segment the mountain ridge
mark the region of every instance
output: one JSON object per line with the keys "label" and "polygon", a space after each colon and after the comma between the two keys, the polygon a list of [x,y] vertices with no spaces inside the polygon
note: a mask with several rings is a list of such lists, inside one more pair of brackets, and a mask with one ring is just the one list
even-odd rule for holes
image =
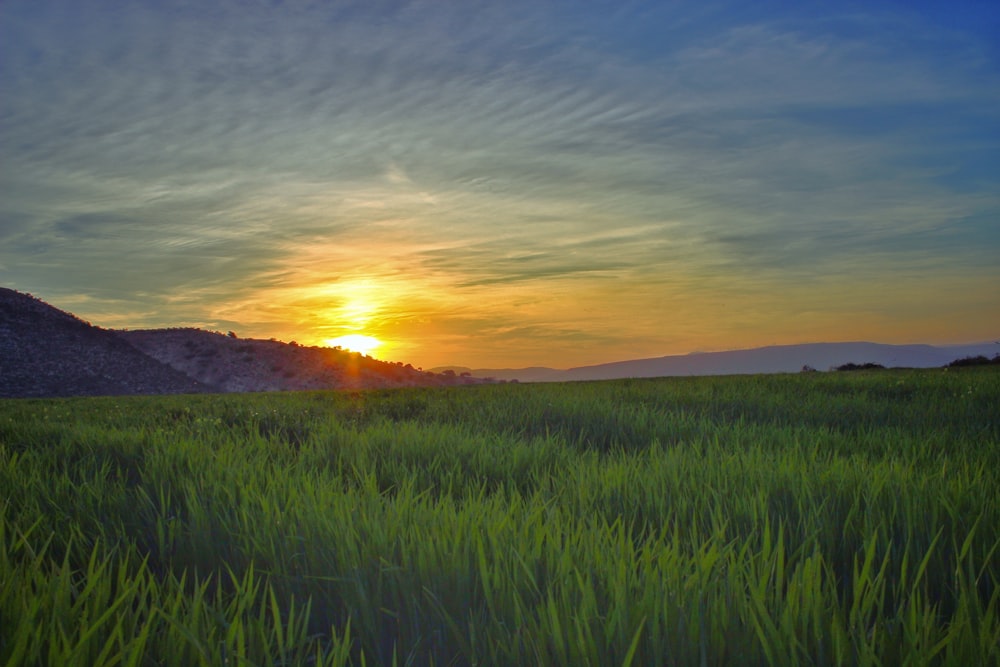
{"label": "mountain ridge", "polygon": [[1000,353],[1000,342],[939,346],[920,344],[890,344],[853,341],[849,342],[821,342],[770,346],[715,352],[703,352],[628,360],[560,369],[544,367],[532,367],[520,369],[462,369],[473,377],[493,377],[499,380],[517,380],[521,382],[552,382],[695,375],[719,375],[799,372],[805,367],[824,371],[847,363],[873,363],[888,367],[926,368],[943,366],[957,359],[980,355],[990,357]]}

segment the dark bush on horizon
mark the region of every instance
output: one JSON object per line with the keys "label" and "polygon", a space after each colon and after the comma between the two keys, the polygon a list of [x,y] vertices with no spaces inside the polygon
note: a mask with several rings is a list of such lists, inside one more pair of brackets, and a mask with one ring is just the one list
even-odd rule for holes
{"label": "dark bush on horizon", "polygon": [[885,366],[875,363],[869,362],[862,364],[848,363],[835,367],[835,371],[847,371],[868,370],[885,369]]}
{"label": "dark bush on horizon", "polygon": [[950,368],[989,365],[1000,365],[1000,353],[998,353],[991,359],[990,359],[984,355],[972,356],[954,360],[945,366]]}

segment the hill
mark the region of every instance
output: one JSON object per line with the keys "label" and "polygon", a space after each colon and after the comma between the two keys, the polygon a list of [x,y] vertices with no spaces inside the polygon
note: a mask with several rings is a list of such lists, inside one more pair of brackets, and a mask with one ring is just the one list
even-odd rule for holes
{"label": "hill", "polygon": [[771,346],[753,349],[666,356],[571,368],[565,370],[535,367],[520,369],[481,369],[469,370],[473,377],[492,377],[503,380],[517,379],[522,382],[550,382],[692,375],[720,375],[799,372],[805,366],[825,370],[847,363],[873,363],[888,367],[926,368],[943,366],[959,358],[981,355],[991,358],[1000,352],[1000,345],[993,343],[960,346],[894,345],[865,342],[846,342]]}
{"label": "hill", "polygon": [[102,329],[55,308],[32,296],[0,287],[0,397],[33,397],[135,394],[188,393],[210,391],[214,388],[147,356],[111,331]]}
{"label": "hill", "polygon": [[0,287],[0,397],[31,397],[208,392],[233,392],[379,388],[487,383],[492,380],[423,371],[401,363],[386,362],[336,348],[306,347],[274,340],[239,339],[235,336],[191,328],[120,331],[99,328],[30,295]]}
{"label": "hill", "polygon": [[189,328],[121,331],[119,335],[142,352],[198,380],[228,392],[379,388],[434,385],[483,383],[484,379],[462,378],[418,370],[409,365],[378,360],[357,353],[335,348],[302,346],[273,340],[241,339],[235,336]]}

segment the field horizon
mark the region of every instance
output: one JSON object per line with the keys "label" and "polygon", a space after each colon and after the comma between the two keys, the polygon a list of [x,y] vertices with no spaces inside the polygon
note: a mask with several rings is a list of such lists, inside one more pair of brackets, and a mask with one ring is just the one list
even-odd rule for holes
{"label": "field horizon", "polygon": [[484,382],[557,382],[669,376],[792,373],[807,367],[825,371],[849,363],[915,368],[941,367],[962,357],[1000,356],[1000,342],[942,346],[915,344],[900,345],[864,342],[808,343],[635,359],[564,369],[537,367],[513,369],[481,369],[452,365],[425,369],[403,361],[386,361],[348,350],[255,338],[188,327],[113,330],[94,325],[26,293],[0,287],[0,397],[267,391],[374,388],[478,384]]}

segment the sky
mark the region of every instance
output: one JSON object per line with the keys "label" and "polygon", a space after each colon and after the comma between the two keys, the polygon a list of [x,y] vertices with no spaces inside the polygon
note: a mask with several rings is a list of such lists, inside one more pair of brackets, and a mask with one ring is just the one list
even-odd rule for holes
{"label": "sky", "polygon": [[821,341],[948,344],[1000,338],[1000,6],[995,0],[792,2],[469,1],[145,0],[1,0],[0,5],[0,285],[34,295],[103,327],[131,329],[190,326],[318,346],[352,333],[381,340],[371,356],[425,367],[567,367],[663,355]]}

